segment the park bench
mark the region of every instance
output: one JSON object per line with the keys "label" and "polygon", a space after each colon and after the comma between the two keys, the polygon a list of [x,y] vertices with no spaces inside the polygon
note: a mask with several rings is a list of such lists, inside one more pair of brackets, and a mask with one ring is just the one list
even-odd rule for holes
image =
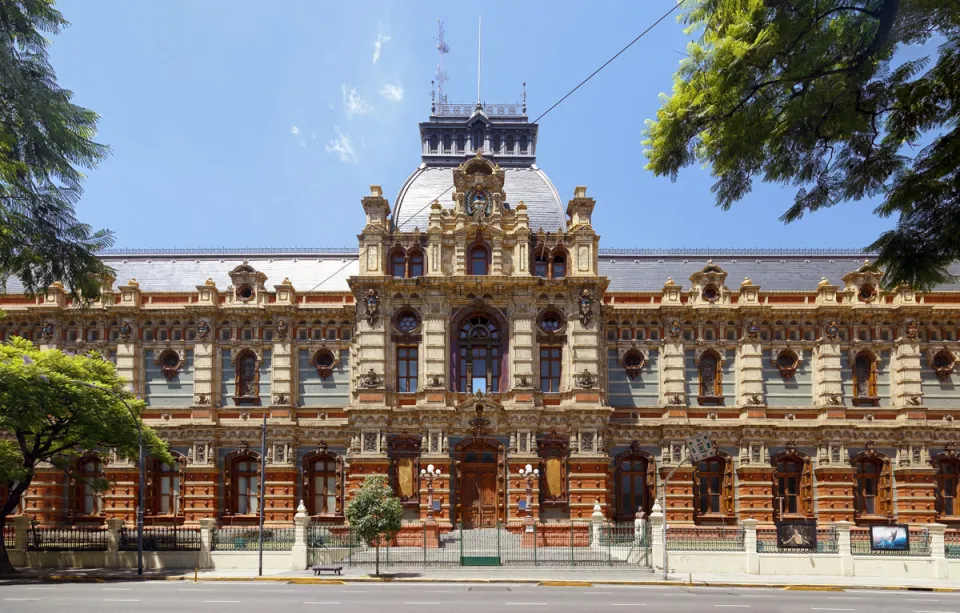
{"label": "park bench", "polygon": [[327,571],[333,572],[339,576],[344,566],[323,565],[312,566],[312,569],[317,576],[322,572]]}

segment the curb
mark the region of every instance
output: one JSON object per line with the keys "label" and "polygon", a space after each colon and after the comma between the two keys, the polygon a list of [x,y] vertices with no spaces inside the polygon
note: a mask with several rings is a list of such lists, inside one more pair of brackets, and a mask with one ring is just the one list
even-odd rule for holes
{"label": "curb", "polygon": [[[283,583],[298,585],[342,585],[362,583],[465,584],[522,584],[546,587],[586,587],[606,585],[729,588],[760,589],[779,589],[793,591],[843,591],[856,590],[879,591],[906,591],[944,593],[960,593],[960,587],[893,586],[858,584],[843,585],[829,584],[802,584],[780,583],[667,580],[570,580],[566,581],[525,578],[493,578],[485,579],[470,577],[466,578],[410,577],[345,577],[327,578],[276,576],[258,577],[254,576],[216,577],[201,577],[197,582],[260,582]],[[17,583],[96,583],[119,582],[171,581],[194,582],[194,575],[157,576],[101,575],[93,577],[56,575],[11,578]]]}

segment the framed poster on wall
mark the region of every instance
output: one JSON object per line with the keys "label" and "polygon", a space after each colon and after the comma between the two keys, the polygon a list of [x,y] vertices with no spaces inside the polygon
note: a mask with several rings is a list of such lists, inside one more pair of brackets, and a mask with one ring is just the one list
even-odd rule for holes
{"label": "framed poster on wall", "polygon": [[815,522],[782,522],[777,525],[777,543],[779,548],[788,549],[817,549],[817,527]]}
{"label": "framed poster on wall", "polygon": [[870,526],[870,540],[871,550],[878,551],[909,551],[909,530],[907,525],[893,525],[889,526]]}

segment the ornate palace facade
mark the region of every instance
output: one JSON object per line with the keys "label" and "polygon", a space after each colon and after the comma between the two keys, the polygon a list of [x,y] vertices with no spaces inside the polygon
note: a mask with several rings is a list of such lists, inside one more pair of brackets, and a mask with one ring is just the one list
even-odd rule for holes
{"label": "ornate palace facade", "polygon": [[[959,373],[960,285],[944,285],[924,295],[905,287],[889,293],[879,286],[881,272],[857,251],[602,251],[592,223],[595,203],[580,186],[565,205],[536,161],[537,131],[520,106],[439,106],[421,127],[422,163],[402,187],[392,208],[377,185],[361,200],[366,219],[356,251],[169,251],[112,253],[105,258],[118,275],[89,310],[72,307],[60,286],[30,300],[10,288],[0,301],[7,316],[0,324],[2,339],[22,335],[45,347],[101,353],[148,404],[145,419],[169,440],[179,462],[148,466],[147,523],[188,523],[212,517],[224,524],[254,524],[262,502],[268,524],[289,523],[301,499],[317,521],[341,522],[352,493],[369,473],[388,474],[411,522],[428,517],[428,495],[420,471],[431,463],[441,474],[432,480],[435,515],[441,526],[517,525],[529,516],[547,524],[589,517],[596,503],[611,520],[632,520],[639,509],[649,511],[667,473],[685,459],[684,438],[708,431],[720,450],[715,458],[680,468],[667,486],[667,515],[670,521],[723,524],[796,518],[869,522],[958,522]],[[81,474],[107,476],[114,487],[102,495],[52,469],[40,472],[21,509],[42,522],[94,522],[135,516],[137,468],[101,450],[80,460]],[[259,474],[260,422],[268,416],[266,475]],[[540,469],[527,505],[526,464]],[[259,500],[259,479],[265,479],[265,500]]]}

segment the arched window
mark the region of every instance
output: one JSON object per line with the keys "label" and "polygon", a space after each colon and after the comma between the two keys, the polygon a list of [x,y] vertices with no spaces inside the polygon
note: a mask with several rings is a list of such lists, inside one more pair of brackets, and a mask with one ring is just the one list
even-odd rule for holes
{"label": "arched window", "polygon": [[856,406],[869,405],[877,405],[879,401],[877,394],[877,363],[875,357],[870,353],[865,350],[856,355],[854,366],[854,403]]}
{"label": "arched window", "polygon": [[154,459],[150,460],[146,493],[146,514],[154,516],[174,516],[182,514],[182,506],[181,502],[183,493],[182,465],[183,459],[179,454],[174,454],[175,460],[170,464],[164,463]]}
{"label": "arched window", "polygon": [[458,335],[459,362],[458,375],[458,390],[462,392],[491,391],[500,391],[501,357],[501,332],[495,321],[484,315],[474,315],[464,320],[460,327]]}
{"label": "arched window", "polygon": [[429,141],[429,147],[430,153],[436,153],[438,149],[438,140],[436,135],[431,135]]}
{"label": "arched window", "polygon": [[489,252],[486,246],[482,244],[476,244],[470,251],[469,271],[471,275],[483,276],[488,274],[489,266]]}
{"label": "arched window", "polygon": [[543,278],[548,278],[549,272],[549,258],[544,254],[536,255],[534,259],[534,275]]}
{"label": "arched window", "polygon": [[733,476],[732,462],[727,455],[718,455],[699,462],[695,467],[694,476],[695,520],[727,520],[733,517],[734,511]]}
{"label": "arched window", "polygon": [[308,509],[309,514],[315,516],[341,516],[343,512],[342,505],[342,459],[338,454],[328,451],[322,443],[321,448],[304,456],[304,496]]}
{"label": "arched window", "polygon": [[451,138],[448,134],[443,137],[443,154],[447,154],[451,153]]}
{"label": "arched window", "polygon": [[412,278],[422,277],[425,272],[423,252],[418,249],[414,249],[410,254],[409,267],[409,277]]}
{"label": "arched window", "polygon": [[98,455],[90,454],[78,458],[72,484],[71,493],[72,501],[71,514],[75,516],[84,516],[88,517],[101,515],[102,510],[102,501],[101,494],[96,487],[96,481],[102,478],[102,463]]}
{"label": "arched window", "polygon": [[479,128],[474,131],[473,136],[473,147],[475,152],[483,150],[484,144],[484,135],[483,130]]}
{"label": "arched window", "polygon": [[722,381],[720,368],[722,363],[720,357],[715,351],[709,350],[700,355],[699,368],[699,400],[700,404],[719,404],[722,400]]}
{"label": "arched window", "polygon": [[225,481],[227,488],[227,496],[226,515],[256,515],[259,511],[260,465],[258,456],[253,452],[245,450],[232,453],[226,460],[227,473]]}
{"label": "arched window", "polygon": [[810,458],[793,450],[787,450],[776,455],[772,460],[774,468],[774,512],[776,521],[783,521],[789,519],[806,519],[812,517],[812,467]]}
{"label": "arched window", "polygon": [[956,520],[960,519],[960,507],[958,507],[958,498],[960,498],[960,459],[944,454],[934,460],[936,487],[936,503],[937,519],[945,519]]}
{"label": "arched window", "polygon": [[259,377],[258,358],[251,350],[244,350],[236,357],[236,379],[235,402],[239,404],[255,404],[259,403]]}
{"label": "arched window", "polygon": [[645,513],[649,513],[652,509],[653,491],[655,480],[655,467],[653,458],[638,449],[633,449],[618,456],[616,462],[617,475],[615,484],[617,489],[616,520],[625,522],[635,519],[637,511],[642,508]]}
{"label": "arched window", "polygon": [[528,140],[526,136],[521,136],[519,141],[520,147],[520,154],[526,154],[528,149]]}
{"label": "arched window", "polygon": [[404,278],[406,275],[406,257],[403,251],[399,249],[392,251],[390,258],[390,272],[393,277],[400,278]]}
{"label": "arched window", "polygon": [[554,254],[551,263],[551,279],[557,279],[564,278],[566,273],[566,261],[565,254],[561,252]]}
{"label": "arched window", "polygon": [[855,478],[854,507],[855,519],[886,519],[892,514],[891,501],[892,487],[891,469],[889,460],[883,456],[874,452],[869,451],[858,454],[854,461]]}

